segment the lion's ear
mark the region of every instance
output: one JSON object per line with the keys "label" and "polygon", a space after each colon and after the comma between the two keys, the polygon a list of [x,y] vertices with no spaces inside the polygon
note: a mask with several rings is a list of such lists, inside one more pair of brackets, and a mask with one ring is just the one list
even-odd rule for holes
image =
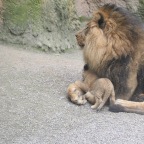
{"label": "lion's ear", "polygon": [[99,21],[98,19],[98,24],[101,29],[104,29],[106,24],[103,16],[101,13],[99,13],[100,17]]}

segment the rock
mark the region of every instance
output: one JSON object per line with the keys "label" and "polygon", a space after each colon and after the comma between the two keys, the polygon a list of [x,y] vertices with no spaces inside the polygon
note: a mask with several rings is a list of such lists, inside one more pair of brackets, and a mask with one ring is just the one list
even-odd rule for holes
{"label": "rock", "polygon": [[[1,26],[1,30],[2,30],[0,37],[1,40],[5,40],[8,42],[15,43],[24,44],[40,48],[45,51],[51,50],[54,51],[63,51],[66,49],[70,48],[74,48],[72,44],[76,45],[76,43],[74,37],[74,31],[76,31],[79,26],[79,21],[77,16],[76,13],[74,5],[74,1],[68,0],[54,0],[56,1],[50,0],[38,0],[36,1],[27,0],[23,1],[19,1],[15,2],[11,1],[4,1],[5,10],[4,17],[5,21],[3,26]],[[65,39],[65,35],[66,36],[68,40]],[[1,7],[1,3],[0,4],[0,9]],[[0,0],[0,2],[2,2],[2,0]]]}
{"label": "rock", "polygon": [[[75,33],[79,28],[80,25],[84,25],[83,20],[87,21],[92,15],[93,11],[97,10],[98,7],[103,5],[106,3],[114,3],[120,6],[125,7],[135,13],[137,12],[139,14],[143,17],[144,10],[143,7],[144,4],[142,0],[137,0],[133,1],[123,0],[124,1],[118,0],[66,0],[36,0],[14,1],[4,1],[0,0],[0,39],[7,42],[28,45],[33,47],[37,47],[45,51],[63,52],[68,49],[76,48],[78,47],[75,38]],[[3,13],[3,6],[5,10]],[[4,22],[2,21],[4,16]]]}
{"label": "rock", "polygon": [[93,11],[97,10],[98,8],[99,7],[107,3],[113,3],[119,6],[124,7],[134,12],[137,12],[138,10],[139,4],[139,0],[130,1],[128,0],[75,0],[75,5],[78,16],[84,16],[88,17],[92,15]]}
{"label": "rock", "polygon": [[36,45],[38,48],[42,48],[43,45],[39,40]]}

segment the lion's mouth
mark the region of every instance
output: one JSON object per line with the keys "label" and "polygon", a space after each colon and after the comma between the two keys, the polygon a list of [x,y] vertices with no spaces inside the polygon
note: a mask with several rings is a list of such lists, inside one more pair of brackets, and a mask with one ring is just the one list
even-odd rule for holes
{"label": "lion's mouth", "polygon": [[78,44],[82,49],[85,45],[83,43],[78,43]]}
{"label": "lion's mouth", "polygon": [[76,39],[78,44],[82,49],[85,45],[84,43],[84,39],[80,34],[76,34]]}
{"label": "lion's mouth", "polygon": [[77,38],[77,42],[80,47],[83,48],[85,45],[82,41]]}

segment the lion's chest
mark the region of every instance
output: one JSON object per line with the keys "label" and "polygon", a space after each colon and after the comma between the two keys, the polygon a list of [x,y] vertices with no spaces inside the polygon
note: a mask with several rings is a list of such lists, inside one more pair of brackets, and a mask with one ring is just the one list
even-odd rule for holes
{"label": "lion's chest", "polygon": [[103,67],[104,63],[105,63],[107,58],[106,51],[104,48],[99,49],[88,47],[90,48],[85,48],[84,53],[84,57],[85,63],[87,63],[91,69],[96,70],[100,68],[101,67]]}
{"label": "lion's chest", "polygon": [[130,57],[128,56],[126,57],[121,57],[121,59],[114,59],[107,61],[104,62],[106,63],[102,63],[102,61],[98,63],[96,60],[98,60],[94,57],[89,57],[87,58],[86,56],[86,60],[85,62],[89,65],[90,69],[94,70],[95,71],[97,76],[100,78],[106,78],[110,79],[114,86],[115,90],[115,91],[117,95],[126,93],[127,91],[127,81],[129,73],[129,66],[128,66],[130,61]]}

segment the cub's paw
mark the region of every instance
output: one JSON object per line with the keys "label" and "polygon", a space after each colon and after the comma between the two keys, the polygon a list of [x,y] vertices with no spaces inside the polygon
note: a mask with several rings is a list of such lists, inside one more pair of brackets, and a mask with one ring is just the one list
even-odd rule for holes
{"label": "cub's paw", "polygon": [[76,104],[83,105],[88,102],[87,101],[86,99],[85,99],[80,99],[76,102],[78,103]]}

